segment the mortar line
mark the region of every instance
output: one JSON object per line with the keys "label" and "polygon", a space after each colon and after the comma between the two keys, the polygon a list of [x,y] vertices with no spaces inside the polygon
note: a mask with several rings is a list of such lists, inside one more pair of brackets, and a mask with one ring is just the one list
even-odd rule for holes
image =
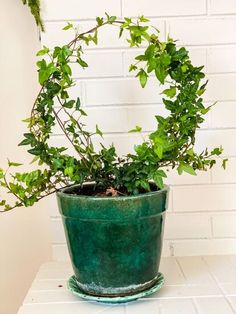
{"label": "mortar line", "polygon": [[211,270],[211,268],[209,264],[207,263],[207,259],[206,261],[203,255],[201,258],[201,259],[206,266],[208,270],[209,273],[215,282],[217,286],[221,292],[224,298],[227,302],[231,309],[232,309],[233,313],[236,313],[236,309],[232,303],[229,297],[225,292],[223,288],[221,287],[220,283],[217,278]]}

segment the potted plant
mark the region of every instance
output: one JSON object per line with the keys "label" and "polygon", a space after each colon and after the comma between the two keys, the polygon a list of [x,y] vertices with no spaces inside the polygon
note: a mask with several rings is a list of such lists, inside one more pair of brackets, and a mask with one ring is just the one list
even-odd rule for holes
{"label": "potted plant", "polygon": [[[44,197],[56,192],[60,211],[62,215],[68,246],[75,275],[69,281],[69,288],[84,298],[106,302],[125,302],[156,291],[164,281],[158,270],[161,252],[164,220],[168,188],[162,183],[169,169],[176,168],[179,174],[186,172],[196,176],[196,170],[206,170],[215,164],[214,156],[221,155],[222,148],[215,148],[209,153],[207,149],[199,154],[194,150],[195,133],[210,108],[204,106],[202,96],[207,84],[204,80],[203,67],[193,67],[186,48],[177,48],[175,41],[168,37],[164,43],[159,40],[159,32],[155,27],[147,25],[148,20],[142,16],[136,20],[129,18],[121,20],[107,14],[105,18],[96,17],[96,26],[86,32],[80,34],[70,22],[63,30],[75,29],[75,36],[68,44],[50,50],[46,46],[36,54],[43,57],[37,62],[39,79],[41,87],[33,106],[30,117],[24,121],[28,124],[28,131],[19,145],[28,147],[28,152],[35,156],[32,162],[38,164],[37,169],[29,172],[18,172],[8,175],[9,170],[0,170],[0,185],[16,197],[16,202],[12,205],[1,199],[2,212],[23,206],[31,206]],[[83,58],[83,46],[98,42],[98,30],[106,25],[117,26],[121,37],[126,32],[130,47],[144,47],[144,52],[138,55],[130,66],[129,71],[135,73],[144,89],[150,75],[154,75],[157,80],[157,90],[163,94],[163,104],[169,112],[168,117],[156,116],[157,128],[146,137],[141,144],[135,146],[134,151],[125,156],[118,157],[114,146],[105,147],[101,142],[99,151],[94,149],[93,138],[98,136],[102,137],[102,133],[97,125],[94,131],[87,131],[84,121],[86,113],[81,106],[80,99],[70,99],[68,91],[74,84],[71,65],[73,61],[85,69],[88,65]],[[68,155],[66,147],[55,147],[50,144],[50,138],[56,124],[60,127],[76,155]],[[9,168],[21,166],[21,164],[9,161]],[[129,132],[142,132],[142,128],[137,126]],[[222,160],[224,168],[226,160]]]}

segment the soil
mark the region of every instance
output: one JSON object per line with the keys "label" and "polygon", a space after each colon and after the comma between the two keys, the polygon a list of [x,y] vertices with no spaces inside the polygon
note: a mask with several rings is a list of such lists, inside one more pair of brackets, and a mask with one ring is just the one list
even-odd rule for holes
{"label": "soil", "polygon": [[[90,183],[91,184],[84,184],[81,188],[81,186],[72,187],[66,191],[65,192],[65,193],[72,194],[88,196],[101,196],[108,197],[106,196],[116,197],[125,196],[129,196],[130,194],[124,189],[117,190],[112,187],[107,188],[103,188],[105,187],[97,185],[96,187],[94,184]],[[150,187],[152,192],[159,190],[159,189],[154,183],[150,183]],[[140,194],[146,193],[146,191],[141,189],[140,188],[139,193]]]}

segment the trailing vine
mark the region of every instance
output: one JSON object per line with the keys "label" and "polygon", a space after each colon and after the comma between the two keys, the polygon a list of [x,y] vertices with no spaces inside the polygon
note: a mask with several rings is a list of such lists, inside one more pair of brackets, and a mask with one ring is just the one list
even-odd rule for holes
{"label": "trailing vine", "polygon": [[[21,206],[30,206],[41,199],[63,187],[75,184],[82,186],[85,182],[95,182],[95,188],[99,186],[105,191],[116,191],[111,195],[129,195],[147,192],[151,190],[150,182],[154,181],[159,188],[163,188],[163,181],[169,168],[176,168],[179,174],[186,172],[192,175],[196,175],[196,170],[206,170],[214,165],[216,161],[213,157],[218,156],[223,152],[221,147],[216,148],[209,152],[206,148],[200,155],[194,150],[195,134],[211,106],[205,108],[202,97],[208,81],[202,82],[205,76],[202,71],[203,67],[193,66],[186,49],[177,47],[175,41],[168,37],[165,42],[159,41],[159,31],[154,27],[146,24],[150,21],[142,16],[136,20],[129,18],[120,21],[114,16],[106,14],[105,18],[96,17],[96,26],[86,32],[78,33],[76,28],[69,22],[63,30],[75,29],[75,37],[66,45],[56,47],[52,50],[44,46],[37,54],[43,58],[37,62],[39,81],[41,88],[32,109],[30,118],[26,119],[29,131],[25,135],[19,146],[29,146],[28,152],[34,156],[33,162],[39,163],[38,169],[30,172],[14,172],[8,181],[8,171],[0,170],[0,185],[17,198],[16,202],[12,206],[3,199],[0,203],[4,211]],[[86,113],[80,104],[80,98],[70,99],[68,90],[75,84],[71,68],[71,64],[75,62],[83,68],[89,66],[83,58],[84,50],[84,45],[98,44],[98,30],[106,25],[117,26],[120,37],[127,33],[130,47],[146,47],[144,53],[138,55],[130,66],[129,71],[135,73],[142,87],[146,86],[150,75],[154,75],[161,86],[168,83],[168,87],[162,90],[163,98],[163,104],[170,114],[166,117],[155,116],[157,127],[141,144],[135,146],[134,152],[121,157],[117,156],[115,147],[111,144],[108,148],[101,144],[99,152],[95,150],[93,143],[94,136],[102,137],[102,133],[98,126],[92,131],[88,131],[83,123]],[[54,147],[50,143],[54,125],[58,125],[74,150],[74,155],[68,155],[66,147]],[[9,161],[9,168],[21,166],[21,164]],[[129,132],[137,132],[142,133],[142,128],[137,126]],[[223,159],[223,168],[227,160]],[[157,92],[161,88],[157,85]]]}
{"label": "trailing vine", "polygon": [[41,17],[40,4],[40,0],[22,0],[22,1],[24,5],[28,5],[32,14],[34,17],[36,23],[39,27],[41,31],[44,31],[44,26]]}

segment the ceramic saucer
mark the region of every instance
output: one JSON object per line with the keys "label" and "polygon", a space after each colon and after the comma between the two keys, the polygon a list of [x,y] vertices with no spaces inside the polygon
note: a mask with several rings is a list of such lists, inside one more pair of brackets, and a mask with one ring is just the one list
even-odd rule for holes
{"label": "ceramic saucer", "polygon": [[74,294],[83,299],[85,299],[89,301],[93,301],[105,303],[124,303],[136,300],[140,298],[145,297],[155,292],[160,289],[163,285],[164,281],[164,277],[162,273],[158,273],[157,281],[154,286],[151,287],[145,290],[132,295],[115,297],[102,296],[100,297],[87,294],[78,287],[76,278],[73,274],[70,278],[67,283],[68,289]]}

